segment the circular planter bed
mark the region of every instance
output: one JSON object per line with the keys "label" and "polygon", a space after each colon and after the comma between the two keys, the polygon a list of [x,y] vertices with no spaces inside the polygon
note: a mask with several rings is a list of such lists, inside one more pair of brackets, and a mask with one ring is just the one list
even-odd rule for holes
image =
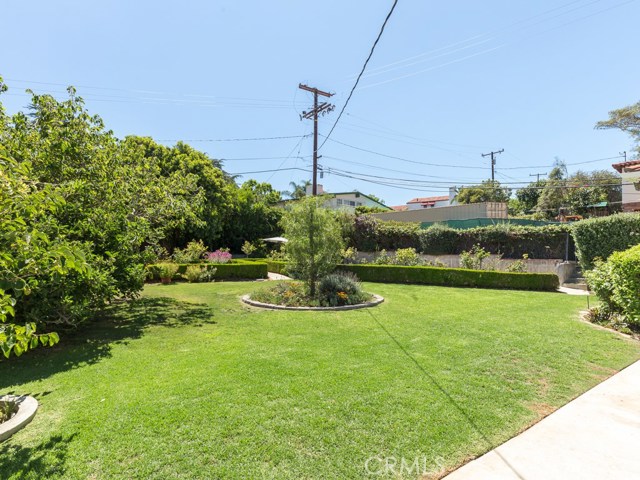
{"label": "circular planter bed", "polygon": [[25,396],[5,395],[0,397],[0,402],[5,402],[15,404],[17,407],[17,412],[8,420],[0,424],[0,442],[5,440],[28,424],[32,420],[36,413],[38,407],[38,403],[36,399],[30,396]]}
{"label": "circular planter bed", "polygon": [[243,302],[247,304],[255,307],[271,309],[284,310],[309,311],[327,311],[350,310],[372,307],[379,305],[384,301],[384,298],[376,294],[372,294],[373,299],[368,302],[359,304],[331,307],[296,307],[272,304],[260,302],[251,299],[249,294],[241,297]]}

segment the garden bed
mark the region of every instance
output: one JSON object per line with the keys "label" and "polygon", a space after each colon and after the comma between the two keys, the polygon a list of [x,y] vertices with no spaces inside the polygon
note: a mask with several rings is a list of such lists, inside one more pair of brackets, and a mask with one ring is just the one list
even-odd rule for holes
{"label": "garden bed", "polygon": [[373,307],[381,304],[384,300],[384,298],[375,294],[371,294],[371,300],[363,303],[352,305],[332,306],[290,306],[273,304],[256,301],[251,299],[249,294],[241,297],[242,301],[247,304],[255,307],[279,310],[315,311],[329,311],[352,310]]}
{"label": "garden bed", "polygon": [[36,413],[38,407],[38,403],[36,399],[30,396],[25,396],[5,395],[0,397],[0,409],[9,414],[2,417],[6,420],[0,422],[0,442],[4,441],[23,428],[32,420]]}

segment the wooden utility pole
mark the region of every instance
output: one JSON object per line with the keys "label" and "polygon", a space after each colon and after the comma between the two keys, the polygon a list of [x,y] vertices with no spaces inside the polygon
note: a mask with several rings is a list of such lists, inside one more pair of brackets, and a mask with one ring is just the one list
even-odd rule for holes
{"label": "wooden utility pole", "polygon": [[543,175],[547,175],[546,171],[545,173],[541,173],[529,174],[530,177],[534,177],[533,176],[537,177],[537,180],[535,181],[539,182],[540,180],[540,176]]}
{"label": "wooden utility pole", "polygon": [[317,153],[318,147],[318,114],[324,115],[335,109],[335,105],[326,102],[318,103],[318,96],[320,95],[328,98],[334,95],[303,84],[299,84],[299,88],[303,90],[308,91],[314,94],[314,104],[313,109],[304,112],[300,116],[301,119],[313,119],[314,125],[313,165],[312,194],[317,196],[317,171],[318,167],[317,163],[318,157]]}
{"label": "wooden utility pole", "polygon": [[495,156],[496,154],[500,154],[504,152],[504,149],[502,149],[498,151],[493,151],[489,153],[480,155],[483,157],[491,156],[491,180],[495,182],[495,163],[496,165]]}

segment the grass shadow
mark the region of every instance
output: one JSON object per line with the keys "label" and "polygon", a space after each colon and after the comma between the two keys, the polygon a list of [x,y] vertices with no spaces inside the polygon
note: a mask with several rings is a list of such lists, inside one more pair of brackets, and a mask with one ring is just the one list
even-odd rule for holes
{"label": "grass shadow", "polygon": [[66,458],[69,444],[76,434],[66,436],[56,435],[51,437],[46,441],[35,447],[24,447],[18,444],[12,443],[10,439],[0,445],[0,478],[40,479],[64,477]]}
{"label": "grass shadow", "polygon": [[[112,345],[126,343],[141,337],[147,328],[155,326],[174,328],[185,326],[198,326],[215,323],[213,309],[208,305],[191,303],[169,298],[142,298],[114,303],[98,314],[94,320],[83,325],[77,330],[61,334],[61,342],[54,347],[37,349],[22,356],[0,361],[0,391],[12,385],[43,379],[59,372],[98,362],[104,358],[110,357]],[[30,392],[19,392],[24,395]]]}

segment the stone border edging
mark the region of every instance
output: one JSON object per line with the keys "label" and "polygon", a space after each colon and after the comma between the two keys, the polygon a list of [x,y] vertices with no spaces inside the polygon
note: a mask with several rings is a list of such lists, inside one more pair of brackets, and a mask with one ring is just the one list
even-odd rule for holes
{"label": "stone border edging", "polygon": [[255,307],[280,310],[309,311],[329,311],[352,310],[373,307],[378,305],[384,302],[384,298],[376,294],[371,294],[374,298],[372,301],[360,304],[331,307],[293,307],[259,302],[251,299],[249,295],[243,295],[241,298],[242,302]]}
{"label": "stone border edging", "polygon": [[4,441],[23,428],[32,420],[36,413],[38,406],[38,401],[34,398],[30,396],[2,395],[0,397],[0,401],[8,401],[18,403],[18,411],[12,418],[5,422],[0,424],[0,442]]}

